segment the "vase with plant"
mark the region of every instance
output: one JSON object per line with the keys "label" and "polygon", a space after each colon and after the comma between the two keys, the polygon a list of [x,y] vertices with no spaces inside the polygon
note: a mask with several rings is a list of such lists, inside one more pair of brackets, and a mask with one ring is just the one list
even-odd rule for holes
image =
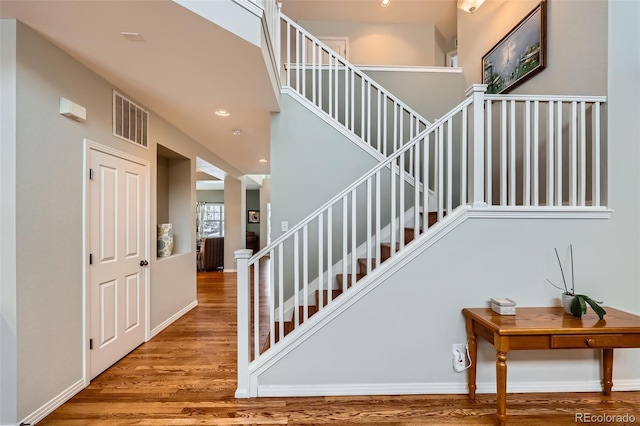
{"label": "vase with plant", "polygon": [[575,316],[580,317],[587,312],[587,303],[598,316],[601,321],[606,313],[606,312],[599,304],[600,302],[596,301],[585,295],[579,294],[575,294],[575,282],[574,277],[573,254],[572,244],[570,244],[569,249],[571,269],[571,288],[568,287],[565,273],[557,249],[554,248],[556,256],[560,269],[564,288],[560,287],[547,278],[546,281],[563,292],[562,297],[562,301],[565,312]]}

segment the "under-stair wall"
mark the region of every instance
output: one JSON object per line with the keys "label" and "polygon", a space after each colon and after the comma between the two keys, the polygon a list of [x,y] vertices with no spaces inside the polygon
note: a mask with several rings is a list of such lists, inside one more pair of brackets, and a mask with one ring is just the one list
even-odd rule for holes
{"label": "under-stair wall", "polygon": [[[609,305],[638,311],[638,305],[617,291],[628,287],[623,271],[611,271],[610,261],[592,241],[614,242],[610,234],[613,229],[609,220],[573,220],[570,216],[554,219],[517,219],[497,216],[493,218],[471,217],[433,245],[414,255],[382,282],[324,323],[317,326],[307,339],[261,372],[258,378],[258,396],[269,396],[408,394],[463,394],[467,392],[466,372],[455,373],[451,363],[451,344],[467,342],[461,308],[484,306],[491,297],[508,297],[516,300],[519,306],[551,306],[559,304],[559,293],[544,281],[554,270],[553,247],[563,249],[570,241],[575,245],[576,276],[581,291],[599,298]],[[600,360],[597,351],[517,351],[509,353],[509,392],[601,391]],[[614,390],[640,389],[636,350],[618,350],[614,372]],[[495,349],[483,340],[478,347],[478,390],[482,393],[495,393]]]}

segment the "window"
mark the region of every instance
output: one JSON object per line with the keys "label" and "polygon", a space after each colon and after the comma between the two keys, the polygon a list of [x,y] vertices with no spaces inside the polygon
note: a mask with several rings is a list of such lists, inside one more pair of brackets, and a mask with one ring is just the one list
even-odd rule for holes
{"label": "window", "polygon": [[220,237],[224,236],[224,204],[216,203],[200,202],[198,205],[198,239],[209,237]]}

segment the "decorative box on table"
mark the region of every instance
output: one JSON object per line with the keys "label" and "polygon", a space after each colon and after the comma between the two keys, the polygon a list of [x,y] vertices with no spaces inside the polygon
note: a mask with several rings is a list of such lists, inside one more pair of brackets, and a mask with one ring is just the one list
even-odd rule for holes
{"label": "decorative box on table", "polygon": [[491,298],[491,309],[495,312],[501,315],[516,315],[516,302],[510,299],[506,298],[496,298],[498,299]]}

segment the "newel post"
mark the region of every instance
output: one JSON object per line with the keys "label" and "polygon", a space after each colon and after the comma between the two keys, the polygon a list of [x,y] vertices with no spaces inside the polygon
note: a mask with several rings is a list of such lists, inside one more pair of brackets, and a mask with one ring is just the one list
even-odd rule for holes
{"label": "newel post", "polygon": [[484,84],[473,84],[465,93],[466,97],[473,96],[472,111],[472,124],[470,130],[470,157],[469,161],[470,197],[470,202],[473,207],[479,207],[487,205],[485,198],[485,104],[485,94],[488,86]]}
{"label": "newel post", "polygon": [[237,358],[238,378],[238,383],[235,398],[249,398],[250,394],[249,385],[249,374],[248,369],[250,361],[250,335],[249,331],[250,323],[250,287],[248,261],[252,254],[252,250],[243,249],[235,251],[235,256],[237,271],[237,346],[238,354]]}

